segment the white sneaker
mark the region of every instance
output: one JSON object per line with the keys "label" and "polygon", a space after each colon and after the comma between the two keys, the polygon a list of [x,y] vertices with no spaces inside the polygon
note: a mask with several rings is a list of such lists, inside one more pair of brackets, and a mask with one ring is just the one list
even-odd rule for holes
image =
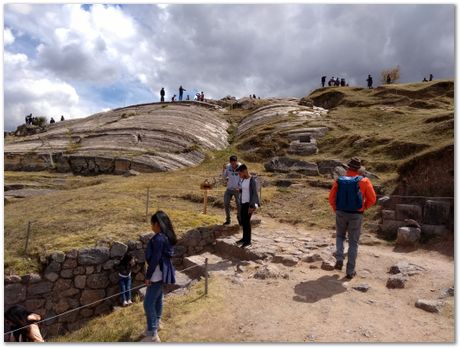
{"label": "white sneaker", "polygon": [[152,342],[160,343],[161,341],[161,340],[158,334],[157,334],[153,336],[152,337]]}
{"label": "white sneaker", "polygon": [[128,300],[127,303],[129,305],[131,305],[133,302],[130,300]]}
{"label": "white sneaker", "polygon": [[129,304],[128,303],[127,301],[123,301],[123,302],[122,306],[125,307]]}

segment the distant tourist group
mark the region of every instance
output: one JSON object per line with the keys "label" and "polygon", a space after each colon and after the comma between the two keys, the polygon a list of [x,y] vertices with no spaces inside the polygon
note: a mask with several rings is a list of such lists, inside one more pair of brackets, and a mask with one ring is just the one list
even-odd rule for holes
{"label": "distant tourist group", "polygon": [[[33,118],[32,113],[25,117],[25,124],[28,125],[39,125],[39,117],[34,117]],[[54,118],[52,117],[51,116],[49,124],[54,124],[55,122]],[[64,121],[65,120],[63,115],[61,115],[60,121]]]}
{"label": "distant tourist group", "polygon": [[[202,90],[201,93],[196,93],[195,97],[194,98],[195,101],[205,101],[204,97],[204,93]],[[186,89],[182,87],[182,84],[179,88],[179,94],[178,101],[182,101],[183,100],[184,92]],[[160,102],[165,102],[165,95],[166,95],[164,87],[162,87],[160,91]],[[178,95],[174,94],[171,98],[171,102],[175,102],[177,96]],[[190,95],[187,95],[185,100],[188,101],[190,100]]]}
{"label": "distant tourist group", "polygon": [[[336,78],[332,77],[327,83],[329,87],[336,86],[334,87],[343,86],[350,86],[346,82],[344,78]],[[373,87],[373,79],[371,75],[369,74],[366,80],[368,89],[372,89]],[[322,76],[321,79],[321,86],[325,88],[327,76]],[[393,82],[390,74],[387,74],[386,79],[386,84],[390,84]],[[429,80],[428,80],[424,77],[422,82],[426,82],[434,80],[433,79],[433,74],[429,74]]]}

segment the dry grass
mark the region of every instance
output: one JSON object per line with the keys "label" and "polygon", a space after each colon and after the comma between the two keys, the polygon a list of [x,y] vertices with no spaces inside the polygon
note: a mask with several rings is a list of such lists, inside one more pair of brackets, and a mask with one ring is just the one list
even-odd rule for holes
{"label": "dry grass", "polygon": [[[211,307],[218,311],[223,302],[222,280],[218,278],[210,278],[208,296],[204,296],[204,281],[201,281],[192,286],[187,295],[179,295],[167,296],[165,300],[162,320],[164,328],[160,333],[161,339],[165,342],[204,342],[203,337],[195,338],[182,335],[182,328],[189,326],[192,320],[199,321],[201,316]],[[91,320],[81,329],[65,335],[52,339],[51,342],[69,343],[72,342],[135,342],[140,341],[142,332],[144,331],[146,323],[144,311],[142,302],[136,301],[133,305]]]}

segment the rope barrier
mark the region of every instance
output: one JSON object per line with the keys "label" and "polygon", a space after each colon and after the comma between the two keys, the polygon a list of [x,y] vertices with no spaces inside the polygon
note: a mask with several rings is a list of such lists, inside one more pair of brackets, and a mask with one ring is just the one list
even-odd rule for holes
{"label": "rope barrier", "polygon": [[[132,291],[143,288],[144,287],[148,287],[144,284],[137,286],[130,289],[115,294],[95,301],[91,303],[75,308],[54,316],[35,322],[14,330],[9,331],[4,333],[4,335],[8,335],[26,328],[31,326],[31,325],[43,323],[48,321],[53,320],[59,317],[67,315],[75,311],[81,310],[82,309],[107,300],[111,298],[119,296],[127,292]],[[180,272],[184,272],[190,269],[197,267],[201,267],[203,265],[194,265],[179,271]]]}

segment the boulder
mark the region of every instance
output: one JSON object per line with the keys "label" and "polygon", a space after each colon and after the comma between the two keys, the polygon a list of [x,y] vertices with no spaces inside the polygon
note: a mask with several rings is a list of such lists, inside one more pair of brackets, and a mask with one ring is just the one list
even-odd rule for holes
{"label": "boulder", "polygon": [[119,242],[114,242],[111,247],[110,252],[110,257],[115,258],[122,258],[128,250],[128,246],[126,244]]}
{"label": "boulder", "polygon": [[100,289],[98,290],[84,290],[80,298],[80,302],[82,305],[86,305],[101,299],[105,297],[105,290]]}
{"label": "boulder", "polygon": [[313,254],[311,255],[307,255],[301,260],[308,263],[311,263],[319,261],[323,261],[323,257],[319,254]]}
{"label": "boulder", "polygon": [[106,288],[109,284],[109,278],[107,274],[105,273],[99,273],[95,274],[92,274],[87,277],[86,286],[92,289],[101,289]]}
{"label": "boulder", "polygon": [[60,263],[64,262],[65,258],[65,253],[59,251],[51,254],[51,259],[56,262],[59,263]]}
{"label": "boulder", "polygon": [[396,212],[393,210],[383,209],[382,212],[382,219],[385,220],[396,220]]}
{"label": "boulder", "polygon": [[316,144],[316,141],[308,142],[300,142],[299,140],[295,140],[290,143],[288,151],[289,154],[293,154],[302,156],[306,156],[315,154],[318,152],[318,148]]}
{"label": "boulder", "polygon": [[283,278],[288,279],[289,275],[285,273],[280,272],[280,270],[275,266],[270,264],[268,265],[263,265],[259,270],[258,269],[254,275],[255,280],[256,279],[260,279],[264,280],[265,279],[270,279]]}
{"label": "boulder", "polygon": [[424,268],[420,266],[403,260],[398,262],[390,267],[389,272],[391,274],[399,274],[411,276],[419,274],[425,271],[425,268]]}
{"label": "boulder", "polygon": [[428,312],[435,313],[439,313],[441,308],[443,304],[443,302],[436,300],[432,300],[418,299],[415,303],[415,307],[422,309]]}
{"label": "boulder", "polygon": [[435,238],[442,238],[447,236],[450,232],[445,225],[432,225],[422,224],[421,228],[421,232],[422,236],[428,239]]}
{"label": "boulder", "polygon": [[142,242],[142,244],[146,245],[149,241],[154,235],[154,233],[152,232],[148,232],[143,234],[139,237],[141,242]]}
{"label": "boulder", "polygon": [[264,164],[265,169],[270,172],[282,172],[280,173],[296,172],[311,176],[315,176],[319,175],[318,168],[317,164],[299,160],[292,159],[287,157],[274,157],[271,161]]}
{"label": "boulder", "polygon": [[404,227],[404,223],[403,221],[393,220],[383,220],[383,224],[379,225],[380,229],[380,233],[385,239],[389,239],[391,240],[396,238],[399,227]]}
{"label": "boulder", "polygon": [[96,265],[101,264],[108,260],[110,256],[110,250],[106,247],[95,247],[93,248],[88,248],[80,250],[78,257],[78,263],[83,266],[90,265]]}
{"label": "boulder", "polygon": [[43,281],[42,282],[36,283],[29,286],[27,290],[27,295],[30,296],[38,295],[42,294],[49,293],[51,292],[54,284],[53,282]]}
{"label": "boulder", "polygon": [[46,267],[46,268],[44,272],[45,274],[51,272],[58,272],[60,271],[62,266],[61,265],[60,263],[53,261]]}
{"label": "boulder", "polygon": [[396,244],[402,246],[415,246],[418,242],[420,239],[421,234],[421,230],[420,228],[408,227],[399,227],[397,235]]}
{"label": "boulder", "polygon": [[435,225],[444,225],[448,223],[450,219],[451,204],[448,202],[429,200],[427,200],[424,205],[423,222],[424,224]]}
{"label": "boulder", "polygon": [[59,274],[54,272],[47,272],[49,273],[45,273],[44,278],[49,281],[54,282],[59,278]]}
{"label": "boulder", "polygon": [[404,288],[407,280],[407,278],[401,274],[396,274],[398,275],[393,275],[388,278],[386,285],[387,288],[392,289],[397,289]]}
{"label": "boulder", "polygon": [[63,278],[72,278],[73,276],[73,270],[71,269],[66,269],[61,271],[60,276]]}
{"label": "boulder", "polygon": [[419,205],[411,204],[396,204],[395,208],[396,214],[396,219],[400,221],[404,221],[406,219],[413,219],[417,221],[421,221],[422,219],[422,209]]}
{"label": "boulder", "polygon": [[439,299],[443,299],[449,297],[453,297],[455,294],[454,287],[449,287],[451,288],[442,289],[440,294]]}
{"label": "boulder", "polygon": [[25,300],[26,298],[26,287],[19,283],[15,283],[13,284],[9,284],[5,285],[4,290],[4,297],[5,305],[13,305],[21,302]]}
{"label": "boulder", "polygon": [[330,174],[333,172],[335,168],[339,166],[343,166],[342,162],[340,160],[332,159],[333,160],[328,160],[318,161],[317,163],[318,169],[320,174]]}
{"label": "boulder", "polygon": [[140,175],[140,172],[130,169],[131,170],[129,170],[125,172],[124,172],[123,176],[125,177],[136,176]]}
{"label": "boulder", "polygon": [[76,288],[80,289],[84,289],[86,286],[86,276],[84,275],[76,275],[74,279],[74,284]]}
{"label": "boulder", "polygon": [[73,269],[77,267],[78,265],[78,263],[76,259],[74,258],[67,258],[63,264],[62,265],[62,269]]}

